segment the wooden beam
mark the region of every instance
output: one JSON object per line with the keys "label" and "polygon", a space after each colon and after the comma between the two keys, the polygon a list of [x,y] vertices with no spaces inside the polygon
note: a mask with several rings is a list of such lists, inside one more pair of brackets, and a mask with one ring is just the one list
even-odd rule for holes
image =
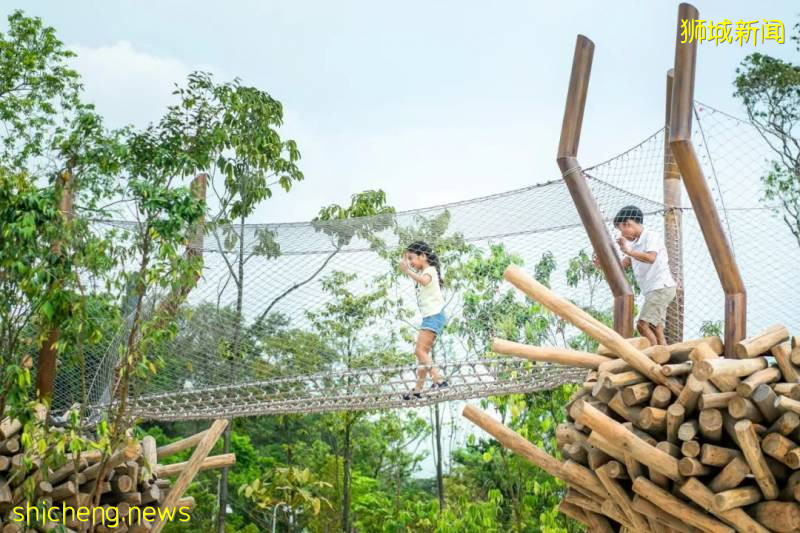
{"label": "wooden beam", "polygon": [[530,360],[542,362],[549,362],[582,368],[597,369],[600,364],[613,360],[610,358],[587,352],[562,348],[533,346],[497,338],[492,341],[492,351],[500,354],[511,355]]}
{"label": "wooden beam", "polygon": [[687,2],[679,5],[676,35],[674,76],[670,123],[669,144],[679,168],[689,197],[725,295],[725,356],[735,358],[734,345],[746,336],[746,291],[737,263],[725,233],[710,190],[691,139],[697,45],[697,39],[682,43],[681,30],[681,20],[699,20],[698,10]]}
{"label": "wooden beam", "polygon": [[599,261],[614,298],[614,329],[624,337],[633,337],[633,292],[627,279],[598,205],[589,188],[577,158],[578,149],[593,57],[594,45],[591,40],[582,35],[578,35],[576,43],[562,126],[557,158],[557,162],[590,241]]}
{"label": "wooden beam", "polygon": [[[173,508],[186,490],[209,453],[228,424],[228,421],[224,419],[214,420],[214,422],[197,446],[189,460],[185,469],[180,475],[159,508],[165,510]],[[166,520],[158,519],[151,529],[151,533],[160,533],[166,523]]]}

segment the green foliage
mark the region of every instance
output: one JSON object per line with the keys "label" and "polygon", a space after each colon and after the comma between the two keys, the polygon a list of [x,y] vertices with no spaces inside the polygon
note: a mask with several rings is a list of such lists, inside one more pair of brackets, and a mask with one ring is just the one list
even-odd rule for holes
{"label": "green foliage", "polygon": [[[775,155],[770,171],[762,178],[764,189],[764,200],[773,205],[777,204],[784,220],[800,246],[800,148],[797,135],[798,122],[800,118],[800,65],[759,53],[754,53],[747,56],[739,66],[734,84],[735,94],[743,103],[750,119],[758,128],[760,133]],[[794,39],[800,51],[800,42],[795,34]],[[800,30],[800,22],[794,28]]]}
{"label": "green foliage", "polygon": [[21,11],[14,11],[8,18],[8,31],[0,34],[0,122],[3,126],[0,130],[0,141],[2,148],[0,160],[15,171],[26,170],[34,158],[51,155],[49,149],[54,148],[52,136],[54,132],[63,133],[64,118],[83,106],[79,100],[80,84],[78,74],[67,66],[67,62],[74,56],[56,36],[53,28],[45,26],[39,18],[25,16]]}
{"label": "green foliage", "polygon": [[713,336],[723,336],[723,326],[722,321],[711,321],[707,320],[703,321],[699,329],[699,333],[702,337]]}

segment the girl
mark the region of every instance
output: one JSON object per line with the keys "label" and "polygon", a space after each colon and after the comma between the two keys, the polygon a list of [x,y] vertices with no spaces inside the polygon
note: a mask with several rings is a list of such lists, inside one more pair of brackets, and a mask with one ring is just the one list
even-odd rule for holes
{"label": "girl", "polygon": [[406,400],[420,397],[428,370],[434,382],[431,388],[437,390],[449,385],[432,363],[430,352],[436,338],[441,332],[445,323],[444,300],[441,289],[444,283],[441,274],[439,259],[427,243],[420,241],[415,241],[406,248],[403,259],[400,263],[401,270],[415,281],[418,303],[423,319],[417,336],[415,353],[420,365],[417,370],[417,379],[415,389],[402,397]]}

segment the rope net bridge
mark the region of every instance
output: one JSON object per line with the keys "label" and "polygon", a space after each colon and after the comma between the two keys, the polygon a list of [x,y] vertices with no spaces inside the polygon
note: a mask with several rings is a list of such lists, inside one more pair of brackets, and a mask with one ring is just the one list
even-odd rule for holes
{"label": "rope net bridge", "polygon": [[[611,321],[612,299],[601,273],[591,265],[591,245],[563,180],[557,179],[514,191],[462,202],[384,216],[327,222],[245,225],[213,228],[203,241],[203,274],[176,315],[177,335],[153,354],[161,360],[156,374],[135,384],[131,412],[148,419],[177,420],[267,414],[408,407],[512,393],[526,393],[582,381],[586,370],[492,354],[488,347],[493,335],[523,343],[594,350],[592,341],[530,300],[525,300],[502,280],[502,271],[512,261],[597,317]],[[800,246],[774,206],[763,201],[761,177],[768,173],[772,153],[754,125],[697,102],[693,138],[724,226],[749,289],[748,331],[758,331],[777,321],[797,329],[791,264],[800,262]],[[665,129],[660,129],[630,150],[583,171],[612,236],[619,236],[610,221],[623,206],[637,205],[645,213],[645,226],[664,234],[664,217],[672,209],[663,203]],[[678,208],[679,233],[665,244],[683,256],[672,272],[682,290],[666,324],[668,341],[719,333],[723,318],[723,293],[691,207]],[[404,401],[402,395],[414,387],[416,368],[413,340],[418,322],[413,282],[398,271],[397,262],[405,245],[418,238],[431,244],[442,259],[448,325],[435,347],[434,361],[451,386],[424,394],[420,400]],[[86,354],[88,402],[95,413],[105,409],[126,330],[123,326],[108,344],[96,346]],[[57,377],[53,403],[56,414],[81,401],[81,374],[78,368],[62,367]],[[97,232],[130,228],[133,222],[97,221]],[[149,295],[154,309],[159,295]],[[684,193],[683,206],[691,205]]]}

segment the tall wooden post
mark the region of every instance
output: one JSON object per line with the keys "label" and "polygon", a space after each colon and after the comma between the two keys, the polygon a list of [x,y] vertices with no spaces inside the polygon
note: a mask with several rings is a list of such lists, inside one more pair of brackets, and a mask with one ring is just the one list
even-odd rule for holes
{"label": "tall wooden post", "polygon": [[665,332],[667,343],[672,344],[683,341],[684,317],[683,253],[682,240],[681,183],[680,172],[672,153],[669,142],[669,131],[671,112],[673,80],[673,69],[667,72],[665,118],[664,172],[663,177],[663,202],[667,208],[664,217],[664,232],[670,271],[677,284],[676,297],[667,309],[667,327]]}
{"label": "tall wooden post", "polygon": [[626,278],[620,261],[597,204],[589,189],[576,156],[580,137],[593,55],[594,45],[591,40],[578,34],[560,139],[557,161],[593,248],[597,256],[614,298],[614,329],[624,337],[631,337],[633,333],[633,292]]}
{"label": "tall wooden post", "polygon": [[690,4],[682,3],[679,8],[676,36],[675,62],[669,138],[670,147],[677,163],[699,224],[725,294],[725,356],[735,358],[734,345],[746,336],[746,291],[737,263],[725,234],[709,188],[706,181],[691,139],[693,100],[697,45],[697,39],[681,44],[681,20],[698,20],[698,10]]}
{"label": "tall wooden post", "polygon": [[[36,381],[37,394],[40,400],[47,400],[48,404],[52,399],[53,386],[57,363],[57,350],[55,346],[60,336],[59,328],[55,326],[48,333],[46,339],[41,347],[37,364]],[[67,168],[61,173],[58,184],[60,188],[59,209],[63,218],[68,221],[72,218],[73,206],[73,177],[69,163]],[[53,253],[61,254],[61,243],[56,241],[53,245]]]}

